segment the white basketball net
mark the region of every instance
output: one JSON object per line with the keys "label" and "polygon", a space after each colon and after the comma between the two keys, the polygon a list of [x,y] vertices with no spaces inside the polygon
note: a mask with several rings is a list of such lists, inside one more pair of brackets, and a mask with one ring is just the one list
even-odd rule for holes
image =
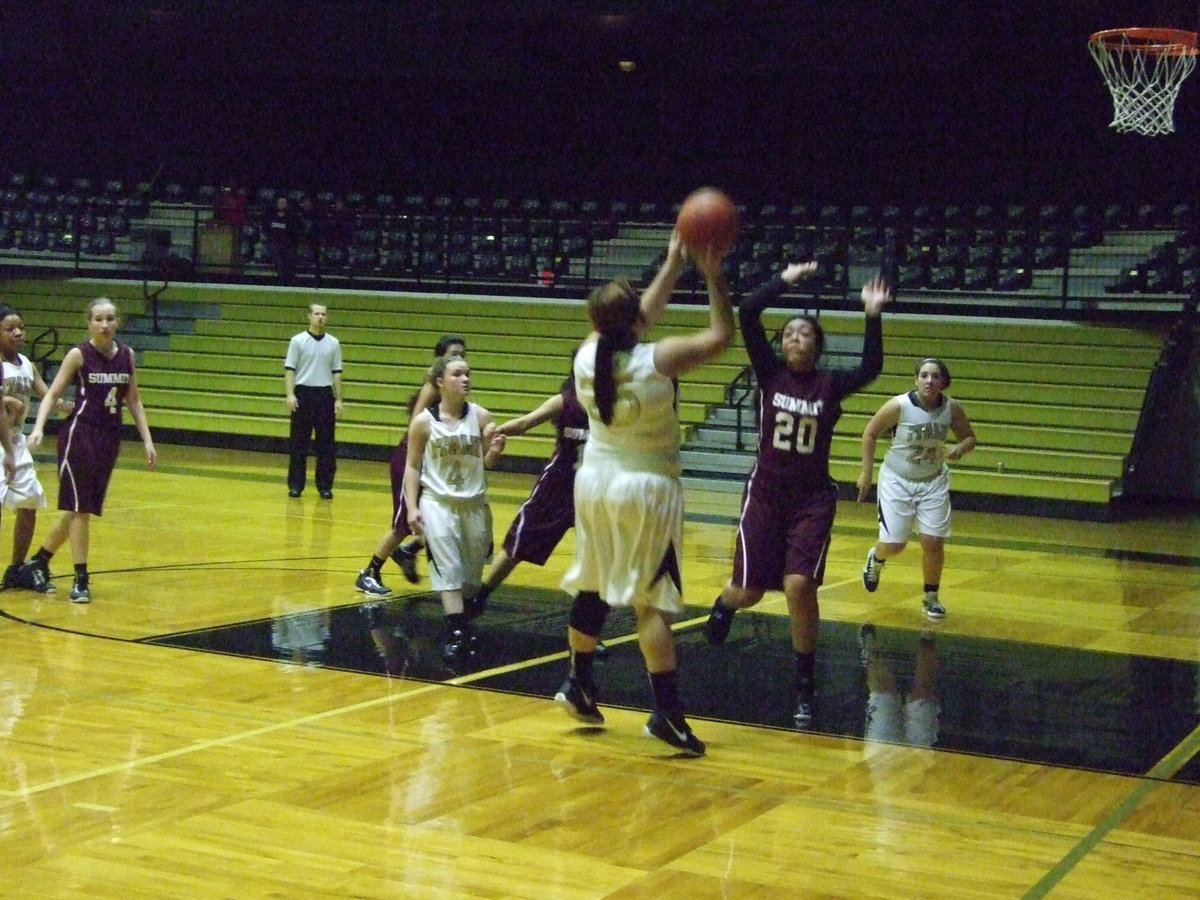
{"label": "white basketball net", "polygon": [[1132,132],[1149,136],[1168,134],[1174,132],[1173,109],[1182,83],[1195,67],[1197,50],[1194,45],[1195,37],[1184,32],[1176,32],[1181,36],[1191,36],[1192,44],[1160,39],[1138,39],[1138,29],[1130,29],[1128,35],[1093,36],[1088,45],[1092,56],[1098,65],[1113,99],[1114,116],[1109,126],[1121,132]]}

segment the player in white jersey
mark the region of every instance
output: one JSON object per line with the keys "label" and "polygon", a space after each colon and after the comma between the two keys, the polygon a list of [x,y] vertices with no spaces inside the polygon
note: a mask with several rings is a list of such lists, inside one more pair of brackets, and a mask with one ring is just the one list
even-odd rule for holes
{"label": "player in white jersey", "polygon": [[471,656],[472,638],[463,599],[474,594],[482,584],[484,568],[492,552],[492,517],[487,501],[485,469],[494,465],[506,443],[486,409],[467,401],[470,385],[470,367],[463,358],[448,355],[435,362],[431,374],[440,398],[414,418],[409,428],[404,488],[412,534],[425,536],[430,565],[430,585],[440,593],[447,622],[446,661],[457,668]]}
{"label": "player in white jersey", "polygon": [[683,494],[680,478],[679,439],[675,378],[718,356],[729,345],[734,333],[731,304],[721,271],[722,255],[709,250],[693,259],[708,283],[710,326],[693,334],[665,337],[655,343],[641,343],[642,336],[659,320],[684,265],[684,250],[677,232],[670,240],[665,263],[641,297],[625,279],[595,289],[587,300],[593,330],[576,354],[574,373],[578,398],[588,415],[589,436],[575,480],[576,558],[561,584],[574,597],[568,634],[571,656],[568,677],[554,699],[578,720],[602,724],[591,667],[603,621],[610,606],[634,606],[638,636],[654,697],[654,710],[644,731],[692,757],[704,755],[705,748],[684,719],[671,621],[682,609],[679,555],[682,548]]}
{"label": "player in white jersey", "polygon": [[[22,572],[21,567],[30,549],[36,525],[37,511],[47,505],[46,495],[37,475],[32,455],[28,448],[22,428],[27,416],[31,397],[35,394],[40,399],[46,395],[48,387],[29,359],[20,352],[25,342],[25,328],[21,314],[6,305],[0,305],[0,361],[3,371],[3,414],[11,426],[16,464],[15,476],[9,480],[0,469],[0,510],[15,511],[12,561],[3,574],[3,588],[22,587],[46,593],[55,591],[53,583],[40,577],[40,571],[31,569]],[[68,411],[74,404],[60,399],[57,403],[57,412]]]}
{"label": "player in white jersey", "polygon": [[[410,535],[407,504],[404,496],[403,481],[407,458],[408,438],[406,433],[391,456],[389,470],[393,501],[393,514],[390,527],[379,540],[366,567],[359,571],[354,587],[368,596],[385,597],[393,592],[382,582],[382,567],[389,556],[399,566],[410,583],[417,583],[419,579],[416,566],[418,552],[424,547],[424,539],[414,536],[404,544],[400,542]],[[431,380],[432,365],[424,382],[409,400],[407,410],[409,423],[437,399],[437,390]],[[446,335],[439,340],[434,351],[434,361],[448,355],[466,359],[466,339],[456,335]]]}
{"label": "player in white jersey", "polygon": [[[888,399],[867,424],[862,436],[862,468],[857,484],[859,501],[865,500],[871,486],[877,441],[882,434],[892,432],[891,444],[880,467],[878,491],[879,538],[868,555],[862,576],[867,591],[876,590],[884,562],[903,551],[916,523],[923,552],[924,612],[931,619],[942,619],[946,613],[939,597],[945,542],[950,533],[951,511],[947,461],[957,461],[976,446],[976,436],[961,405],[943,392],[951,380],[949,369],[940,359],[926,358],[916,364],[915,390]],[[946,438],[952,433],[958,442],[947,447]]]}

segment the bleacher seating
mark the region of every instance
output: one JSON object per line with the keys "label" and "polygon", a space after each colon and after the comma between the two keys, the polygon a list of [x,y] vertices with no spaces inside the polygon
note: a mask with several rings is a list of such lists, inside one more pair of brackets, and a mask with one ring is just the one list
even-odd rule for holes
{"label": "bleacher seating", "polygon": [[[527,412],[558,389],[568,370],[570,352],[589,327],[579,305],[477,301],[431,307],[428,297],[357,293],[328,296],[332,330],[342,342],[346,366],[346,414],[339,426],[339,442],[368,455],[385,456],[395,445],[406,422],[403,399],[418,386],[430,361],[430,348],[443,333],[461,333],[467,338],[473,371],[472,397],[502,420]],[[241,290],[199,285],[178,290],[172,315],[183,315],[189,306],[204,314],[158,349],[144,349],[139,355],[138,379],[154,428],[197,432],[200,441],[221,441],[221,434],[279,440],[287,434],[287,417],[281,402],[281,359],[288,339],[303,327],[302,310],[308,298],[273,289]],[[71,334],[83,332],[83,297],[97,288],[71,283],[34,283],[12,288],[31,328],[54,324]],[[681,418],[689,428],[698,425],[740,368],[741,360],[732,350],[725,359],[681,385]],[[541,429],[510,441],[510,455],[542,460],[552,452],[553,429]],[[669,309],[663,329],[695,328],[708,319],[703,309]],[[134,321],[144,303],[119,299],[123,314]],[[118,299],[129,288],[114,288]],[[126,326],[132,340],[135,321]]]}
{"label": "bleacher seating", "polygon": [[[871,203],[778,200],[739,204],[743,233],[724,268],[735,291],[745,290],[783,259],[812,258],[822,264],[818,279],[824,290],[846,290],[862,268],[897,262],[908,295],[949,298],[970,293],[1098,297],[1179,296],[1189,291],[1187,272],[1200,267],[1200,261],[1183,257],[1197,242],[1193,206],[1187,202]],[[372,285],[393,279],[418,287],[426,279],[485,287],[485,293],[544,284],[543,273],[551,272],[557,289],[579,290],[608,275],[607,249],[630,234],[664,233],[679,206],[656,200],[584,200],[538,196],[492,197],[386,190],[339,192],[262,185],[249,191],[251,202],[234,241],[236,265],[224,262],[210,270],[215,277],[270,281],[275,273],[258,224],[263,210],[285,195],[307,209],[312,221],[297,253],[301,283]],[[132,186],[121,179],[68,178],[11,173],[0,185],[0,264],[115,271],[124,266],[137,270],[148,229],[171,228],[175,254],[194,259],[193,234],[208,221],[218,189],[214,184],[185,185],[177,181]],[[1179,257],[1174,264],[1141,253],[1145,244],[1175,242]],[[629,267],[638,272],[652,261],[642,253]],[[205,260],[197,260],[199,277],[206,277]],[[163,224],[166,207],[178,218]],[[1078,279],[1079,292],[1060,281]]]}
{"label": "bleacher seating", "polygon": [[[1153,366],[1161,336],[1152,330],[1053,324],[1042,326],[891,318],[886,329],[886,376],[848,405],[837,443],[834,472],[844,481],[856,463],[856,436],[881,399],[910,385],[912,360],[933,353],[952,361],[956,390],[984,439],[955,474],[956,491],[1104,504],[1112,494],[1140,406],[1141,378]],[[339,428],[340,441],[374,454],[390,453],[406,421],[395,390],[416,388],[428,361],[429,349],[440,334],[458,331],[467,335],[476,376],[473,395],[502,419],[527,411],[555,390],[565,372],[568,353],[586,328],[578,303],[471,299],[448,304],[414,292],[323,292],[331,311],[331,330],[343,340],[347,364],[347,416]],[[231,434],[247,439],[282,440],[288,424],[280,399],[280,361],[287,338],[303,327],[299,312],[310,296],[284,290],[192,284],[171,286],[172,304],[196,309],[195,322],[171,334],[166,348],[142,350],[139,375],[153,426],[215,442]],[[510,253],[487,238],[446,254],[445,217],[413,212],[418,206],[407,197],[396,204],[407,218],[384,229],[379,213],[358,232],[366,257],[325,258],[322,264],[406,272],[417,252],[422,271],[466,270],[492,278],[498,272],[532,286],[539,261],[527,243]],[[967,291],[969,278],[999,291],[1029,289],[1028,246],[999,245],[998,268],[961,261],[900,266],[903,290]],[[52,323],[81,335],[81,291],[96,292],[96,285],[51,282],[32,287],[9,284],[33,329]],[[737,345],[715,365],[681,384],[681,411],[689,432],[701,432],[710,410],[722,402],[725,388],[746,362]],[[752,244],[736,273],[747,286],[766,276],[788,253],[774,230],[759,255]],[[847,228],[849,220],[876,221],[875,212],[821,209],[824,224],[794,225],[793,237]],[[548,429],[512,441],[509,454],[537,461],[548,456],[552,439]],[[961,215],[927,210],[920,226],[944,237],[947,219],[965,220],[976,237],[984,217],[965,208]],[[663,328],[698,325],[707,318],[703,307],[672,307]],[[825,318],[830,335],[859,333],[861,316]],[[995,210],[997,234],[1023,230],[1008,208]],[[127,316],[141,306],[127,284],[113,286]],[[1178,289],[1187,290],[1200,264],[1179,272]],[[89,250],[97,253],[96,240],[115,240],[109,231],[90,234]],[[260,246],[256,232],[242,228],[242,242]],[[1178,264],[1192,246],[1161,256]],[[846,258],[828,258],[845,279]],[[512,221],[503,236],[523,233]],[[508,207],[502,215],[526,222]],[[781,225],[778,206],[769,225]],[[494,208],[486,199],[475,210]],[[581,204],[571,215],[588,214]]]}

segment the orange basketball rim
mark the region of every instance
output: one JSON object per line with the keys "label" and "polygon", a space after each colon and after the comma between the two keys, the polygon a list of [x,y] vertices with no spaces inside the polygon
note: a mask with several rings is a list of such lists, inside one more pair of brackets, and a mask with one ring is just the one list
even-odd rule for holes
{"label": "orange basketball rim", "polygon": [[1114,116],[1110,126],[1117,130],[1147,135],[1167,134],[1174,131],[1173,110],[1181,84],[1195,66],[1197,54],[1197,33],[1169,28],[1117,28],[1097,32],[1088,39],[1089,51],[1097,64],[1113,99]]}

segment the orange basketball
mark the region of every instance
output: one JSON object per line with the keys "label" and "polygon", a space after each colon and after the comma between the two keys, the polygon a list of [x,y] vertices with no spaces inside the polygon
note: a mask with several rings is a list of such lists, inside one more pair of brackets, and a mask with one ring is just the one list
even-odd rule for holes
{"label": "orange basketball", "polygon": [[738,235],[739,221],[737,210],[732,200],[724,193],[718,189],[706,187],[696,190],[686,198],[680,209],[676,224],[683,242],[688,248],[699,252],[711,249],[722,255],[729,253]]}

